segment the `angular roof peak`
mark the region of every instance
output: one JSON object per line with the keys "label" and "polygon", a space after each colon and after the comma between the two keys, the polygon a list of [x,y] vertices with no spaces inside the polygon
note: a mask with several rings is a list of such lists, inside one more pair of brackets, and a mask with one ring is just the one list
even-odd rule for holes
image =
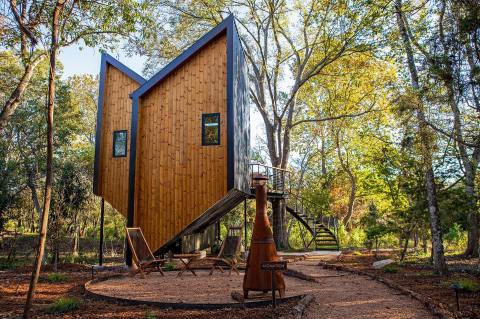
{"label": "angular roof peak", "polygon": [[135,81],[140,84],[143,84],[147,81],[143,77],[116,59],[112,56],[107,53],[103,52],[101,56],[101,64],[102,66],[105,62],[115,67]]}
{"label": "angular roof peak", "polygon": [[172,61],[159,71],[141,86],[131,94],[131,98],[138,98],[142,96],[146,93],[158,83],[168,76],[168,75],[181,66],[204,47],[224,32],[235,27],[235,19],[233,14],[231,14],[216,26],[208,32]]}

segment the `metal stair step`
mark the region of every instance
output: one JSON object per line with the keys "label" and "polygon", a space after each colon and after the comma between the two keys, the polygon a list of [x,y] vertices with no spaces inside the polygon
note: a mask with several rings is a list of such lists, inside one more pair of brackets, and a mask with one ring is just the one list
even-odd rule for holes
{"label": "metal stair step", "polygon": [[316,234],[324,235],[333,236],[331,237],[335,236],[330,232],[322,231],[316,231]]}
{"label": "metal stair step", "polygon": [[318,248],[322,248],[326,249],[327,247],[330,248],[336,249],[340,248],[336,245],[318,245],[314,246],[318,249]]}

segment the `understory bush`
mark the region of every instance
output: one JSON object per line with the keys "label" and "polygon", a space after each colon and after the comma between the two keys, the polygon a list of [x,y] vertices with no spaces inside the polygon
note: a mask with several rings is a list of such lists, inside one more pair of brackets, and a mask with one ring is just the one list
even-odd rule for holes
{"label": "understory bush", "polygon": [[67,282],[69,279],[67,275],[59,273],[52,273],[48,275],[47,276],[45,279],[47,282],[52,283],[60,283]]}
{"label": "understory bush", "polygon": [[148,310],[145,313],[145,319],[155,319],[157,318],[154,313]]}
{"label": "understory bush", "polygon": [[463,251],[467,245],[467,232],[463,230],[459,224],[458,223],[454,223],[448,230],[445,234],[444,236],[446,249],[448,250],[459,251]]}
{"label": "understory bush", "polygon": [[445,284],[448,286],[455,286],[467,292],[476,292],[480,290],[480,287],[476,281],[466,278],[462,278],[460,279],[446,282]]}
{"label": "understory bush", "polygon": [[65,298],[61,298],[57,300],[49,306],[48,310],[52,313],[64,313],[68,312],[73,311],[79,308],[81,304],[81,300],[77,298],[74,298],[69,297]]}
{"label": "understory bush", "polygon": [[399,270],[399,268],[397,264],[393,263],[392,264],[386,265],[383,269],[385,273],[397,273]]}
{"label": "understory bush", "polygon": [[167,271],[172,271],[176,269],[176,264],[172,262],[166,262],[163,267],[164,270]]}
{"label": "understory bush", "polygon": [[5,258],[6,259],[2,259],[4,258],[0,259],[0,270],[10,270],[15,269],[18,265],[18,263],[16,261],[12,260],[8,260]]}
{"label": "understory bush", "polygon": [[366,239],[366,234],[364,230],[358,227],[354,228],[349,231],[346,230],[345,226],[341,225],[340,225],[338,229],[338,236],[340,243],[341,248],[348,247],[364,247],[364,246]]}

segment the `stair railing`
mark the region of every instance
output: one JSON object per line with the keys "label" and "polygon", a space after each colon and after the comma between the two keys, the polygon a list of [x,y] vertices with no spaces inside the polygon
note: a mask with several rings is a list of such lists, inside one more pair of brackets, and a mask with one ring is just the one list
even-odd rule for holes
{"label": "stair railing", "polygon": [[331,216],[325,216],[322,214],[311,214],[309,210],[309,206],[316,206],[316,204],[297,195],[292,193],[292,185],[291,172],[288,170],[266,165],[259,163],[251,163],[250,168],[251,186],[253,186],[253,174],[261,174],[268,177],[267,184],[267,188],[270,193],[274,193],[280,195],[288,195],[288,201],[291,202],[293,201],[293,205],[288,205],[294,208],[298,215],[308,223],[313,231],[313,237],[316,238],[316,229],[315,224],[320,223],[333,230],[335,237],[338,238],[338,218]]}
{"label": "stair railing", "polygon": [[314,233],[313,235],[315,236],[315,224],[318,223],[325,225],[327,228],[331,229],[335,236],[337,238],[338,230],[338,219],[333,216],[326,216],[322,214],[319,215],[310,213],[307,203],[315,206],[315,204],[308,200],[300,196],[294,194],[290,194],[288,201],[294,201],[293,206],[296,212],[298,212],[300,216],[304,216],[304,218],[310,225]]}

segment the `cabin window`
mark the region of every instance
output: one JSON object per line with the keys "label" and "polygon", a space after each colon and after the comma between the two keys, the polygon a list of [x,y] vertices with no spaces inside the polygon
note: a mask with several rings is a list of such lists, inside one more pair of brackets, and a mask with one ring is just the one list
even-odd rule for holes
{"label": "cabin window", "polygon": [[220,145],[220,113],[211,113],[209,114],[202,114],[202,145]]}
{"label": "cabin window", "polygon": [[113,157],[126,157],[127,155],[127,130],[120,130],[118,131],[114,131],[113,134]]}

